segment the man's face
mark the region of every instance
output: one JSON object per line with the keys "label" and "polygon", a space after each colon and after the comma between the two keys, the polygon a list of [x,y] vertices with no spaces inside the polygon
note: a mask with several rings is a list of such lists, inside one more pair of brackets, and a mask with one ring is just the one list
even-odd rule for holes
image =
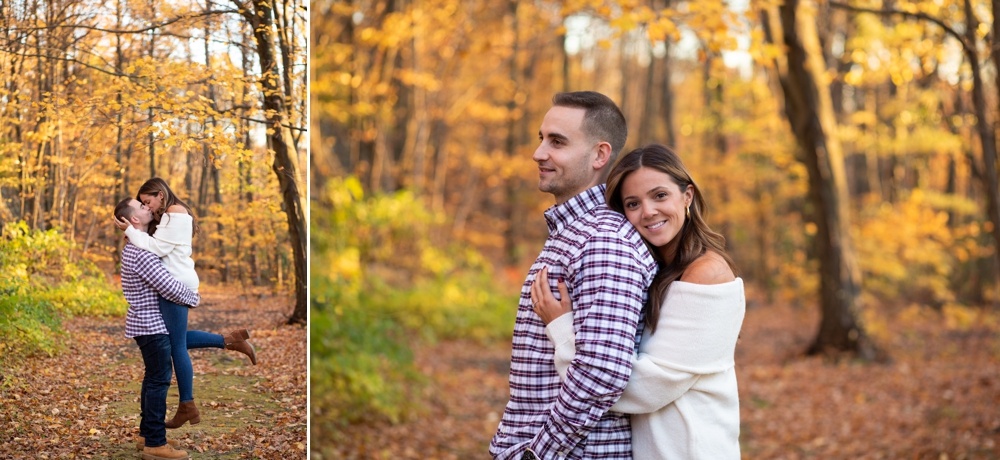
{"label": "man's face", "polygon": [[599,143],[588,138],[581,129],[585,113],[585,109],[555,106],[548,111],[544,118],[539,131],[540,143],[533,155],[533,159],[538,164],[539,176],[539,190],[555,195],[557,204],[561,204],[590,187],[598,183],[600,171],[595,168]]}
{"label": "man's face", "polygon": [[137,200],[134,199],[130,201],[129,205],[133,210],[133,214],[130,220],[134,225],[140,225],[144,226],[149,224],[152,220],[152,214],[148,207]]}

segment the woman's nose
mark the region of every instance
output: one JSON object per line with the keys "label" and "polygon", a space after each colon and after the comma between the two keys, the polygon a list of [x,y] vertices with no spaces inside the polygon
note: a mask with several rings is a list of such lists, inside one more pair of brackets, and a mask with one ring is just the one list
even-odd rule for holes
{"label": "woman's nose", "polygon": [[655,207],[650,205],[644,202],[640,205],[641,207],[642,215],[645,219],[645,217],[650,217],[656,214]]}

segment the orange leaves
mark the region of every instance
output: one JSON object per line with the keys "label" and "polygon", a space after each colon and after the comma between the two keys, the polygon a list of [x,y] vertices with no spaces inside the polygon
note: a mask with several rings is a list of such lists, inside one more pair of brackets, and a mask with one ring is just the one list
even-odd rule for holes
{"label": "orange leaves", "polygon": [[442,81],[432,72],[420,71],[416,71],[408,69],[400,69],[395,74],[401,83],[411,86],[423,88],[429,91],[436,91],[440,89],[442,85]]}
{"label": "orange leaves", "polygon": [[864,213],[858,224],[856,243],[865,277],[865,288],[879,298],[938,304],[952,301],[955,296],[948,281],[955,266],[955,257],[963,257],[961,251],[956,252],[954,248],[965,244],[964,238],[947,224],[949,218],[947,212],[940,208],[942,202],[918,189],[913,191],[901,202],[895,205],[883,203]]}

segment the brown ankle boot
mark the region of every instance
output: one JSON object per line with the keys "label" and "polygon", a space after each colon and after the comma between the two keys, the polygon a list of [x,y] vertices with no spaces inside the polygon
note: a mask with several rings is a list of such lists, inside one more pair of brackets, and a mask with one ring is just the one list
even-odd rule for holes
{"label": "brown ankle boot", "polygon": [[191,425],[200,423],[200,415],[197,407],[194,401],[181,402],[172,420],[165,421],[166,428],[175,429],[173,428],[178,428],[186,422],[190,421]]}
{"label": "brown ankle boot", "polygon": [[224,336],[226,349],[237,351],[243,353],[249,357],[253,365],[257,365],[255,350],[252,344],[246,341],[249,337],[249,332],[245,329],[241,329],[233,332],[231,334]]}
{"label": "brown ankle boot", "polygon": [[[145,448],[145,438],[142,436],[138,436],[136,440],[136,450],[141,451]],[[167,444],[175,448],[179,448],[179,441],[167,439]]]}
{"label": "brown ankle boot", "polygon": [[155,447],[147,447],[142,451],[141,458],[144,460],[184,460],[189,458],[189,457],[186,451],[173,448],[170,444],[164,444],[163,446]]}

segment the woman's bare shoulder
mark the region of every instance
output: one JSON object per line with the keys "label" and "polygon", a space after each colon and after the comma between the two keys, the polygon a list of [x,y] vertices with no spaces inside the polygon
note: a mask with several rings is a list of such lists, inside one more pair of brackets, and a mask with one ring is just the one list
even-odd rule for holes
{"label": "woman's bare shoulder", "polygon": [[169,206],[166,211],[168,213],[172,213],[189,214],[186,208],[183,206],[179,204],[175,204],[170,206]]}
{"label": "woman's bare shoulder", "polygon": [[696,284],[703,284],[707,285],[727,283],[735,280],[735,275],[731,268],[724,258],[719,254],[713,251],[706,251],[706,253],[694,260],[687,268],[681,276],[680,281]]}

